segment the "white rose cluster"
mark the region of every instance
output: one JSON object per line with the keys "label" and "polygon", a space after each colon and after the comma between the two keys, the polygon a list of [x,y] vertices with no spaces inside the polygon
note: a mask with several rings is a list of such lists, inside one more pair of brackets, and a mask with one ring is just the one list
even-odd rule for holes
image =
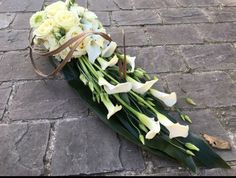
{"label": "white rose cluster", "polygon": [[[102,23],[98,19],[97,15],[85,8],[78,5],[72,0],[66,0],[65,2],[61,1],[58,1],[47,6],[46,6],[44,10],[37,12],[31,16],[30,21],[31,28],[33,28],[33,35],[35,36],[34,43],[37,45],[43,45],[47,50],[51,51],[57,48],[70,39],[75,36],[85,31],[91,30],[97,32],[101,32],[106,33],[106,31],[103,27]],[[116,42],[112,42],[112,44],[99,35],[93,35],[86,38],[83,43],[76,50],[73,55],[74,58],[78,58],[82,56],[87,54],[90,62],[94,63],[94,62],[99,56],[104,57],[110,57],[114,52],[117,46]],[[63,51],[55,56],[59,60],[63,60],[67,55],[69,51],[69,47]]]}

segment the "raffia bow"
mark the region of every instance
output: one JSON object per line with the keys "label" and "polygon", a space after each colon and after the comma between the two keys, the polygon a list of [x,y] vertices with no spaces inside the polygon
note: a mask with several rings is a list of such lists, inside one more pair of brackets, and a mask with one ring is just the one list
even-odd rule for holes
{"label": "raffia bow", "polygon": [[[84,39],[89,36],[92,35],[99,35],[103,37],[105,39],[111,42],[112,41],[111,37],[104,33],[100,32],[89,31],[80,33],[80,34],[72,38],[56,49],[52,51],[48,52],[42,52],[42,50],[36,49],[33,42],[35,37],[31,38],[31,33],[32,29],[31,28],[29,35],[29,43],[30,43],[28,48],[29,48],[30,59],[34,70],[39,76],[46,78],[54,76],[60,72],[63,68],[71,59],[76,48],[83,43]],[[50,73],[48,74],[46,74],[39,69],[36,65],[33,56],[33,52],[34,52],[42,56],[47,56],[47,57],[55,55],[67,48],[68,46],[70,49],[69,53],[67,55],[63,61]],[[126,76],[126,66],[127,64],[126,60],[125,41],[125,35],[123,30],[122,32],[123,36],[124,50],[124,60],[119,60],[119,64],[118,62],[119,68],[119,73],[121,77],[125,78]]]}

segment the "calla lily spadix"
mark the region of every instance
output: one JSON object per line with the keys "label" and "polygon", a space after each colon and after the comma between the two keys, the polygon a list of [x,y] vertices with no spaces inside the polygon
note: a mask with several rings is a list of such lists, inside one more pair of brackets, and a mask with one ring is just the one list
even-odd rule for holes
{"label": "calla lily spadix", "polygon": [[177,97],[175,92],[169,93],[171,94],[164,93],[154,89],[150,89],[150,93],[155,97],[163,102],[164,102],[165,105],[169,107],[171,107],[175,105],[177,101]]}
{"label": "calla lily spadix", "polygon": [[118,58],[115,54],[114,57],[109,61],[104,60],[103,58],[99,57],[97,59],[100,64],[101,68],[104,70],[108,67],[110,67],[116,65],[118,61]]}
{"label": "calla lily spadix", "polygon": [[109,57],[113,54],[117,47],[117,44],[116,43],[112,41],[113,42],[109,42],[111,43],[102,51],[102,57]]}
{"label": "calla lily spadix", "polygon": [[132,90],[140,94],[144,94],[145,93],[159,80],[157,79],[153,79],[155,80],[148,81],[144,83],[141,83],[128,76],[126,78],[128,82],[130,82],[132,85]]}
{"label": "calla lily spadix", "polygon": [[182,137],[186,138],[188,135],[189,130],[189,126],[182,125],[178,123],[174,123],[171,121],[164,115],[160,113],[157,113],[157,117],[159,121],[162,125],[166,127],[169,132],[169,137],[170,139],[178,137]]}
{"label": "calla lily spadix", "polygon": [[101,86],[104,86],[104,90],[108,93],[107,94],[111,95],[112,94],[122,93],[126,93],[130,91],[132,88],[132,84],[128,82],[124,83],[117,84],[116,86],[115,86],[111,84],[107,81],[101,76],[100,76],[98,80],[98,84]]}
{"label": "calla lily spadix", "polygon": [[118,105],[114,106],[112,102],[110,100],[107,94],[102,94],[101,96],[101,100],[104,104],[108,111],[107,118],[108,119],[110,119],[111,116],[114,115],[114,114],[122,109],[122,106]]}
{"label": "calla lily spadix", "polygon": [[148,139],[153,139],[156,135],[156,134],[160,132],[160,125],[159,121],[155,121],[154,118],[151,118],[143,114],[139,113],[137,116],[138,118],[142,123],[143,124],[149,129],[149,131],[146,135],[145,138]]}

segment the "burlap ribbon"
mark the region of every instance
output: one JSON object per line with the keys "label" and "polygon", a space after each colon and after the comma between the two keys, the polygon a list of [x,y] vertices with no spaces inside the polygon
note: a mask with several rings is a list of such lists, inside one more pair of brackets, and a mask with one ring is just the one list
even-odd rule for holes
{"label": "burlap ribbon", "polygon": [[[34,47],[34,41],[33,43],[35,36],[32,38],[31,37],[31,32],[30,30],[29,38],[29,42],[30,42],[29,46],[30,54],[30,58],[34,71],[40,76],[46,78],[53,76],[54,76],[60,72],[65,65],[69,62],[72,57],[74,52],[78,46],[82,44],[85,38],[91,35],[99,35],[103,37],[105,39],[111,42],[112,41],[111,37],[104,33],[100,32],[95,32],[91,31],[83,32],[76,36],[72,38],[56,49],[52,51],[48,52],[41,52]],[[59,53],[68,47],[71,49],[65,58],[51,73],[47,74],[46,74],[39,69],[36,65],[33,56],[33,52],[34,52],[42,56],[51,56],[55,55]],[[119,60],[119,72],[122,77],[125,77],[126,75],[126,55],[125,55],[124,56],[124,61]],[[124,54],[125,54],[125,40],[124,32],[123,31],[124,49]]]}

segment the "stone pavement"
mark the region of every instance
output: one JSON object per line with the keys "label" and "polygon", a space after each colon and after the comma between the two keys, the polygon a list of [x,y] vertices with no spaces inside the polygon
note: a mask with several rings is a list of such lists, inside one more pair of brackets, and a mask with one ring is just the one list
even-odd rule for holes
{"label": "stone pavement", "polygon": [[[61,75],[53,79],[43,80],[35,74],[29,61],[27,46],[27,37],[29,30],[28,20],[32,13],[41,9],[43,5],[53,1],[45,0],[0,0],[0,175],[82,175],[86,174],[105,175],[195,175],[174,162],[164,158],[160,158],[144,151],[118,136],[91,113],[87,107],[67,84]],[[214,169],[208,170],[200,169],[196,175],[236,175],[236,42],[236,0],[76,0],[79,4],[95,11],[115,41],[122,45],[121,29],[125,29],[129,54],[137,56],[137,64],[147,70],[152,74],[158,74],[160,81],[157,86],[162,91],[176,91],[178,95],[178,105],[190,115],[193,121],[191,128],[195,133],[206,133],[224,138],[230,141],[232,146],[232,151],[218,151],[232,166],[231,170]],[[46,60],[40,60],[39,64],[46,72],[53,68]],[[198,105],[194,107],[188,105],[183,101],[186,96],[193,98]]]}

